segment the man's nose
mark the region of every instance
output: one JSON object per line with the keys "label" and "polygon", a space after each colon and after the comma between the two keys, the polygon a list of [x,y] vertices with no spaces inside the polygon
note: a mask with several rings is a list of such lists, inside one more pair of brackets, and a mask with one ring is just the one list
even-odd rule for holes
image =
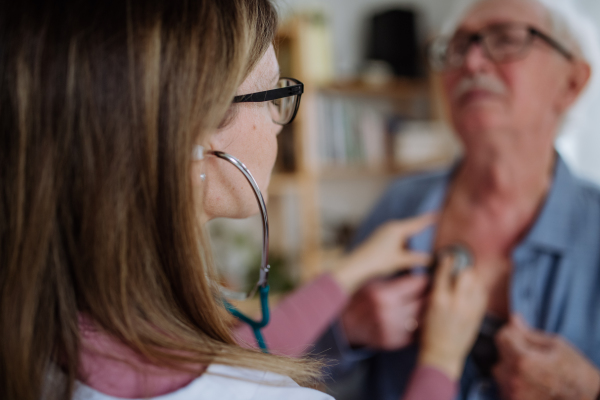
{"label": "man's nose", "polygon": [[488,70],[493,64],[492,59],[491,61],[482,46],[480,42],[473,42],[466,51],[463,62],[463,68],[470,72],[480,72]]}

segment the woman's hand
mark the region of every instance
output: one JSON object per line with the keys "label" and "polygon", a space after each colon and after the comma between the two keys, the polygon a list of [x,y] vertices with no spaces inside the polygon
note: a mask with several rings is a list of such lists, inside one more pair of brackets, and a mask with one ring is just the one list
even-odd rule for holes
{"label": "woman's hand", "polygon": [[396,272],[420,265],[428,265],[431,260],[430,255],[416,252],[406,249],[406,241],[411,237],[433,223],[436,218],[436,214],[427,214],[411,219],[388,222],[381,226],[359,247],[342,259],[331,273],[336,282],[349,294],[353,293],[365,283],[373,278],[390,275]]}
{"label": "woman's hand", "polygon": [[451,379],[456,380],[460,377],[466,357],[473,345],[487,306],[487,293],[486,286],[476,268],[467,268],[454,277],[452,273],[453,262],[452,257],[446,257],[441,261],[435,276],[427,310],[425,314],[423,330],[421,334],[421,349],[418,363],[435,367],[446,373]]}

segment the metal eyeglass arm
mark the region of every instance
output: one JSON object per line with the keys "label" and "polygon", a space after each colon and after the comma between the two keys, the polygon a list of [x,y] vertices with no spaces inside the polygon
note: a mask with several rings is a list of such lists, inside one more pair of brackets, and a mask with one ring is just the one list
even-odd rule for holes
{"label": "metal eyeglass arm", "polygon": [[260,295],[261,311],[262,317],[260,321],[256,321],[243,314],[227,301],[223,300],[228,311],[235,317],[241,321],[249,325],[252,329],[260,349],[264,352],[268,352],[264,339],[260,330],[266,326],[269,322],[270,316],[268,302],[268,295],[269,291],[268,280],[268,275],[270,267],[268,264],[269,234],[268,216],[265,202],[261,192],[254,178],[246,166],[236,158],[226,153],[219,151],[205,150],[201,146],[197,146],[194,151],[194,157],[196,160],[203,159],[205,154],[214,156],[227,161],[233,165],[241,172],[242,172],[252,188],[259,206],[259,210],[262,218],[263,234],[263,242],[259,280],[255,286],[246,294],[239,296],[232,292],[223,288],[221,291],[227,297],[243,300],[253,297],[258,289]]}

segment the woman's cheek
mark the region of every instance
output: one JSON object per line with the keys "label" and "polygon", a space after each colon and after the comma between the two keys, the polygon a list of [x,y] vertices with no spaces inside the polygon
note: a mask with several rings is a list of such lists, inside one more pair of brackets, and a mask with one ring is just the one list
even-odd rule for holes
{"label": "woman's cheek", "polygon": [[[270,115],[256,106],[249,105],[241,107],[235,121],[216,135],[212,144],[212,148],[226,152],[239,159],[248,169],[256,181],[266,202],[267,201],[269,183],[277,155],[277,134],[280,128],[272,122]],[[207,176],[205,200],[205,204],[210,213],[214,217],[244,218],[258,212],[258,205],[252,188],[242,173],[226,161],[210,156],[206,161]]]}
{"label": "woman's cheek", "polygon": [[270,156],[269,171],[267,179],[267,186],[268,186],[275,164],[277,157],[278,147],[277,138],[274,134],[269,141],[271,141],[270,148]]}
{"label": "woman's cheek", "polygon": [[255,147],[255,160],[256,170],[251,172],[257,181],[258,184],[265,197],[267,192],[270,180],[277,156],[277,151],[278,147],[277,142],[277,126],[271,120],[270,116],[264,116],[253,131],[254,137],[253,143]]}

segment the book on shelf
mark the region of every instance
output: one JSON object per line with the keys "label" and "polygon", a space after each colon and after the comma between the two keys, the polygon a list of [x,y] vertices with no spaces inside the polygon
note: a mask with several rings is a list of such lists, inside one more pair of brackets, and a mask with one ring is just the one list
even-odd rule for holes
{"label": "book on shelf", "polygon": [[429,120],[416,120],[398,113],[391,107],[375,102],[366,102],[357,98],[320,94],[317,100],[318,116],[319,120],[317,137],[319,141],[320,157],[320,169],[324,171],[347,168],[378,172],[403,170],[426,165],[447,163],[456,155],[457,149],[449,129],[442,122]]}

